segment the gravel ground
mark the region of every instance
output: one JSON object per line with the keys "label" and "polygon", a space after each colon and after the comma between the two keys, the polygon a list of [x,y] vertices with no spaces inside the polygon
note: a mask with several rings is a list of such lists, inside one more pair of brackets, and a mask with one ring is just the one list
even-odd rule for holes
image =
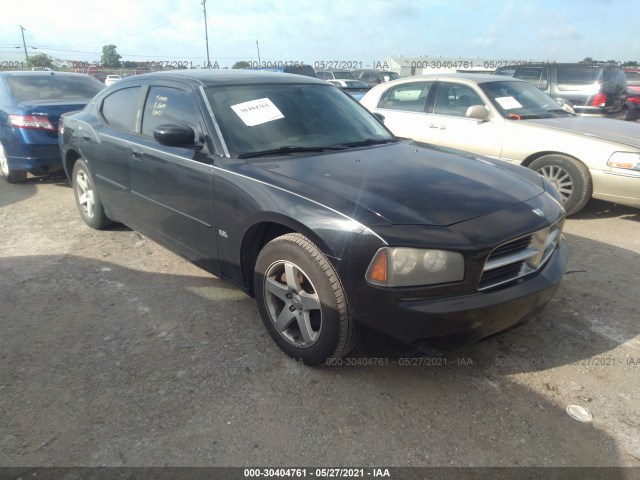
{"label": "gravel ground", "polygon": [[[639,310],[640,211],[596,201],[566,223],[565,233],[571,248],[571,261],[565,279],[546,311],[525,325],[454,353],[423,357],[372,332],[362,331],[355,351],[339,365],[310,369],[284,356],[267,335],[252,299],[124,226],[98,233],[82,224],[66,179],[62,177],[0,187],[0,466],[266,466],[640,466],[640,361]],[[578,422],[565,411],[570,404],[587,408],[593,419],[589,422]]]}

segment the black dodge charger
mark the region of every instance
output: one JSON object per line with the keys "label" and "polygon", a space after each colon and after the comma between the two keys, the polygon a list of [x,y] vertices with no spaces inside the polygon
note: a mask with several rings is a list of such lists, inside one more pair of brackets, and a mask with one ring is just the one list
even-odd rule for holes
{"label": "black dodge charger", "polygon": [[520,323],[543,308],[559,284],[568,262],[568,249],[561,233],[565,214],[559,194],[543,177],[526,168],[396,138],[374,117],[349,96],[324,81],[296,75],[245,71],[180,71],[128,77],[99,93],[84,110],[63,116],[59,139],[65,169],[72,183],[80,215],[90,227],[101,229],[120,221],[210,272],[234,283],[256,299],[265,326],[279,347],[291,356],[312,365],[345,355],[353,345],[355,324],[365,324],[406,343],[426,339],[438,344],[460,344],[474,341]]}

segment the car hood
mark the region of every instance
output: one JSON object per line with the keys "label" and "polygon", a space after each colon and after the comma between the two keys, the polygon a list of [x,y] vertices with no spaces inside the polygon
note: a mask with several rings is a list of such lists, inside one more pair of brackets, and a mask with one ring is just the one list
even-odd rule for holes
{"label": "car hood", "polygon": [[640,148],[640,124],[633,122],[626,121],[607,118],[589,117],[571,117],[523,120],[522,121],[526,123],[569,132],[586,135],[602,139],[616,142],[631,146],[636,148]]}
{"label": "car hood", "polygon": [[[446,226],[499,211],[530,199],[544,192],[542,184],[535,184],[501,166],[496,162],[468,155],[450,153],[407,141],[398,143],[322,154],[251,160],[253,166],[288,178],[312,187],[308,192],[288,181],[288,185],[302,195],[308,196],[315,191],[311,199],[326,204],[336,197],[366,208],[393,224],[412,224]],[[325,198],[316,198],[317,193],[326,194]]]}

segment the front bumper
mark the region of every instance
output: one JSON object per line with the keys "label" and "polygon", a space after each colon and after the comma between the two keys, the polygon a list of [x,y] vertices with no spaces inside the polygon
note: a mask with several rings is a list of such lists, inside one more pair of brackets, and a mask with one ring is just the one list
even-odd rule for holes
{"label": "front bumper", "polygon": [[543,267],[532,275],[523,278],[510,285],[481,292],[469,293],[429,299],[401,299],[388,290],[369,286],[370,294],[353,302],[351,306],[354,319],[396,339],[406,343],[428,339],[429,343],[445,346],[453,347],[475,342],[482,338],[507,329],[525,321],[543,309],[551,298],[560,283],[568,263],[568,248],[566,240],[562,239],[554,252]]}

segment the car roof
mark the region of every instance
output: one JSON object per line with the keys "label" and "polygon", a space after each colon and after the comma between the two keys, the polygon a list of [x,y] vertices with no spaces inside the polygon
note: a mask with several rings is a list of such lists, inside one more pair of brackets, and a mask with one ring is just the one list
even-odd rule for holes
{"label": "car roof", "polygon": [[49,76],[60,76],[64,77],[83,76],[88,76],[85,74],[68,72],[48,71],[0,71],[0,76],[5,77],[26,77]]}
{"label": "car roof", "polygon": [[512,64],[503,66],[498,69],[500,70],[510,68],[523,67],[521,68],[547,66],[552,67],[571,67],[594,68],[622,68],[617,65],[604,62],[583,63],[575,62],[574,63],[568,62],[563,63],[549,62],[526,62],[521,64]]}
{"label": "car roof", "polygon": [[255,70],[213,69],[195,69],[193,70],[178,70],[166,72],[155,72],[123,78],[122,82],[129,83],[138,81],[143,79],[154,80],[177,80],[181,79],[195,81],[205,86],[226,84],[233,85],[245,85],[261,83],[284,84],[314,84],[327,85],[324,80],[303,75]]}
{"label": "car roof", "polygon": [[462,73],[447,73],[445,74],[429,74],[410,77],[406,77],[393,81],[395,83],[408,82],[406,81],[419,80],[459,79],[479,84],[484,83],[511,81],[516,82],[523,82],[523,80],[510,77],[492,75],[488,74]]}

